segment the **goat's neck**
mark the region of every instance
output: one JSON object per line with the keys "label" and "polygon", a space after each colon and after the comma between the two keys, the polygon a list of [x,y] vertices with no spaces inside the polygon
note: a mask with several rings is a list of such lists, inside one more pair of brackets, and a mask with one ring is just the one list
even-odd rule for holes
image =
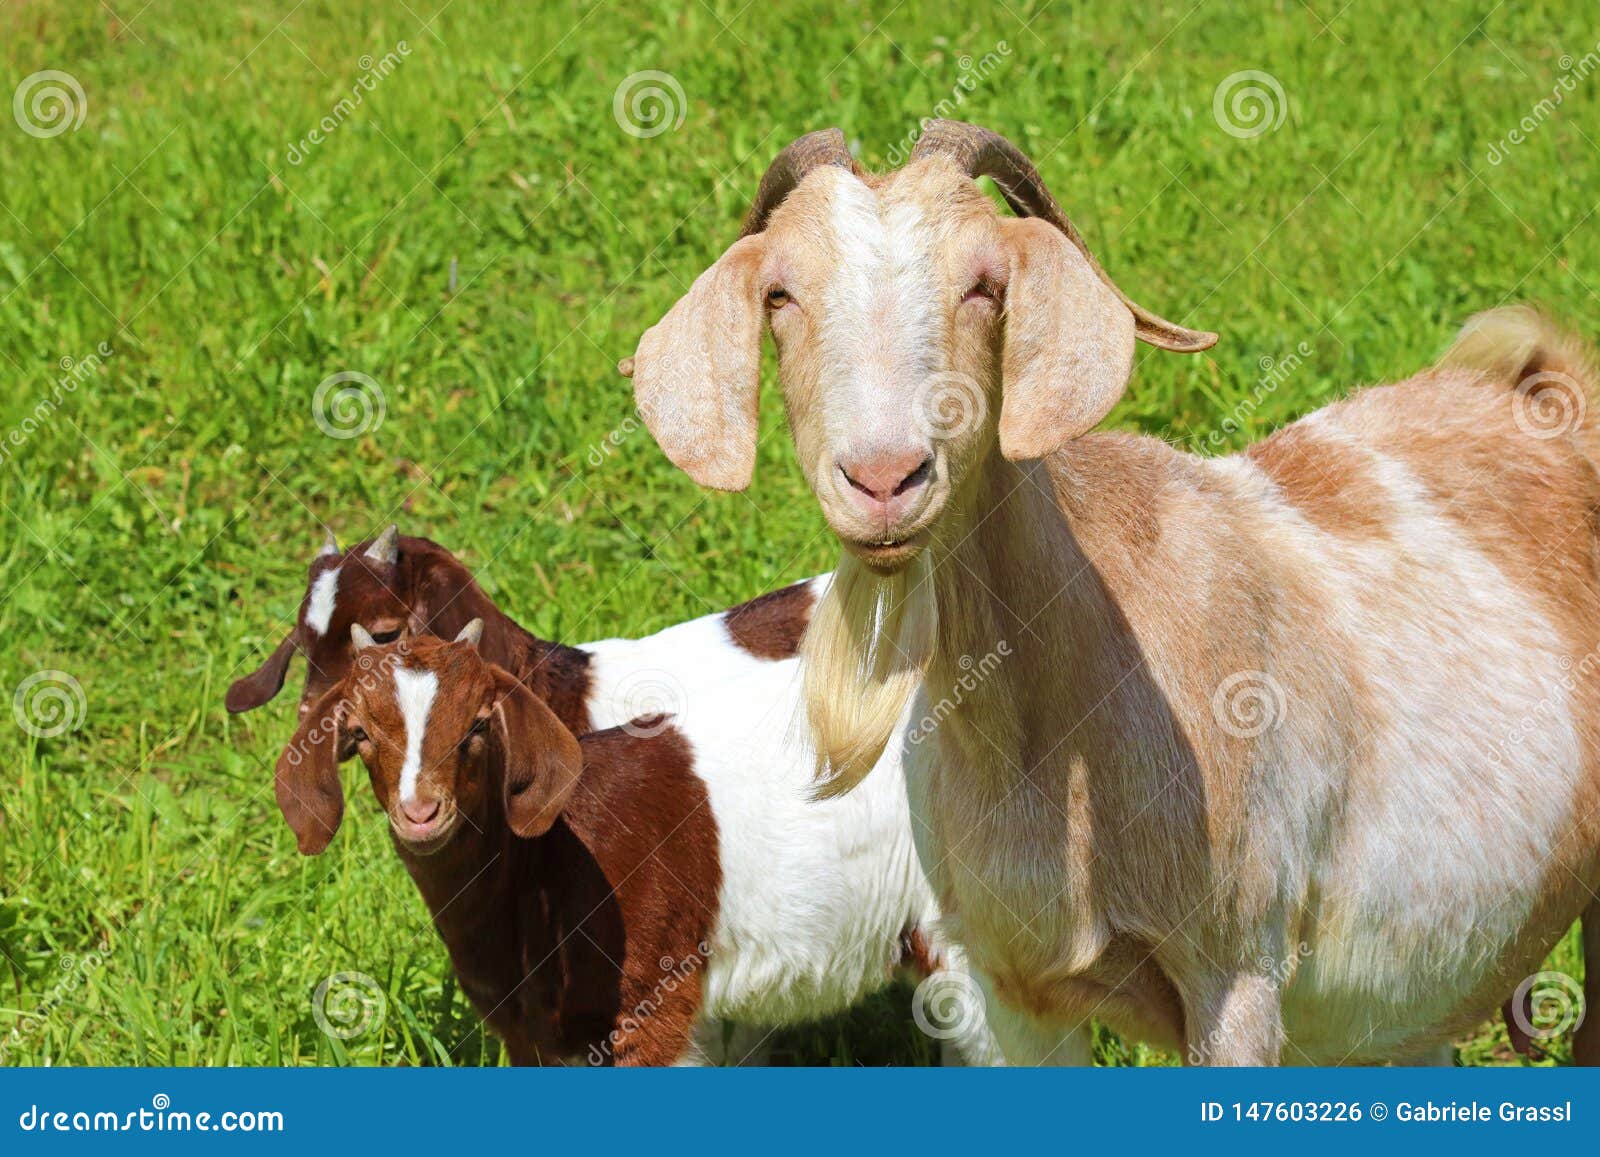
{"label": "goat's neck", "polygon": [[938,604],[938,635],[925,686],[930,705],[953,698],[961,714],[983,732],[982,749],[994,745],[1008,753],[995,767],[1026,766],[1028,736],[1037,733],[1037,713],[1052,711],[1049,688],[1038,677],[1039,671],[1069,672],[1075,655],[1108,632],[1117,632],[1120,619],[1097,574],[1084,542],[1093,538],[1075,512],[1085,507],[1059,490],[1060,480],[1043,461],[1008,462],[995,452],[953,507],[954,516],[933,548],[933,587]]}

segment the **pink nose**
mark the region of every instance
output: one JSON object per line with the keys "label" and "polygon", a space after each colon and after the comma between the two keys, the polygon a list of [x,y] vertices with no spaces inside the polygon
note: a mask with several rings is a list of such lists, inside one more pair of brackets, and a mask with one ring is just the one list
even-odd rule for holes
{"label": "pink nose", "polygon": [[427,824],[439,814],[440,804],[436,799],[419,799],[401,802],[401,811],[410,822],[419,826]]}
{"label": "pink nose", "polygon": [[859,460],[839,462],[839,469],[863,505],[875,512],[887,514],[891,505],[906,505],[893,500],[904,498],[926,483],[931,473],[932,457],[921,449],[903,452],[877,455]]}

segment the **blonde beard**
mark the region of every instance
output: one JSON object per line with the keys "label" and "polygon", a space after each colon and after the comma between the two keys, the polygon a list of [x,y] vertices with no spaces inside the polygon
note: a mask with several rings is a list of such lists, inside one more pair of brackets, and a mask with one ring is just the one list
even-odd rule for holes
{"label": "blonde beard", "polygon": [[937,629],[937,603],[931,583],[931,563],[926,551],[899,573],[885,576],[872,571],[847,552],[843,552],[829,589],[815,611],[801,646],[807,714],[817,751],[816,796],[825,799],[845,794],[861,782],[883,754],[933,655]]}

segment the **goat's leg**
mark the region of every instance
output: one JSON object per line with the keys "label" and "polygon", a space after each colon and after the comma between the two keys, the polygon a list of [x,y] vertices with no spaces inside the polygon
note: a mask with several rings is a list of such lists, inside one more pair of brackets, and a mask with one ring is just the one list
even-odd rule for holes
{"label": "goat's leg", "polygon": [[1582,917],[1582,938],[1585,973],[1584,996],[1584,1018],[1573,1034],[1573,1063],[1582,1066],[1600,1066],[1600,901],[1588,906]]}
{"label": "goat's leg", "polygon": [[1185,1062],[1192,1065],[1223,1066],[1274,1066],[1279,1065],[1283,1043],[1279,986],[1270,977],[1242,974],[1230,978],[1214,991],[1186,1006],[1187,1033]]}
{"label": "goat's leg", "polygon": [[1005,1004],[996,995],[986,976],[974,968],[972,972],[982,993],[987,1020],[988,1033],[971,1033],[956,1042],[966,1055],[969,1063],[997,1064],[989,1038],[1007,1065],[1066,1067],[1089,1066],[1093,1064],[1091,1031],[1087,1022],[1075,1029],[1020,1011]]}

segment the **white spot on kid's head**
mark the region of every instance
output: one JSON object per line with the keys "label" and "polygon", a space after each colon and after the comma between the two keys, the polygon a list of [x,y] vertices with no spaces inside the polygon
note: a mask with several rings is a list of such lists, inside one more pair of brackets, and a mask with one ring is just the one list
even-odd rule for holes
{"label": "white spot on kid's head", "polygon": [[423,739],[427,721],[438,687],[437,674],[431,671],[419,671],[397,668],[393,674],[397,700],[405,733],[404,759],[400,774],[399,791],[401,803],[415,801],[422,762]]}
{"label": "white spot on kid's head", "polygon": [[318,576],[313,583],[309,603],[305,615],[305,624],[319,636],[327,632],[334,611],[339,575],[339,567],[332,567]]}

